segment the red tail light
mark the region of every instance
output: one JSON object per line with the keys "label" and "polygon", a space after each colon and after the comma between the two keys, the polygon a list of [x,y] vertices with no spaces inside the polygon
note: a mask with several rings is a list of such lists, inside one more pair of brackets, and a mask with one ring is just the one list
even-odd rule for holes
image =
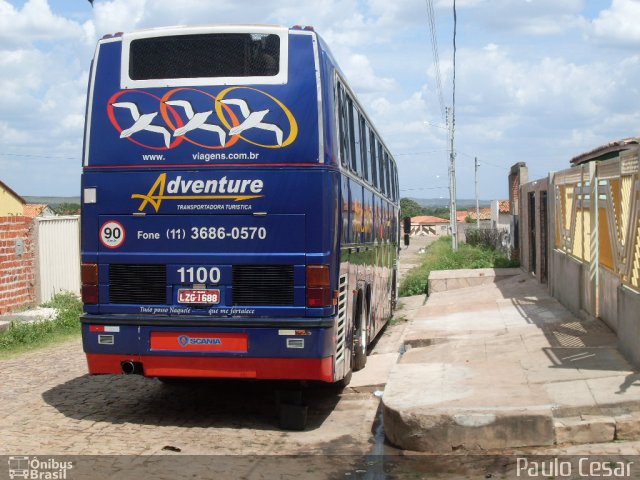
{"label": "red tail light", "polygon": [[333,295],[330,289],[330,273],[328,265],[309,265],[306,272],[307,282],[307,307],[325,307],[333,305]]}
{"label": "red tail light", "polygon": [[98,304],[98,285],[82,285],[81,291],[82,295],[82,299],[83,303],[88,304]]}
{"label": "red tail light", "polygon": [[98,289],[99,282],[98,265],[95,263],[81,263],[81,278],[82,286],[81,291],[83,304],[95,304],[99,303],[99,287]]}
{"label": "red tail light", "polygon": [[98,283],[98,265],[94,263],[81,263],[81,280],[82,284],[97,285]]}

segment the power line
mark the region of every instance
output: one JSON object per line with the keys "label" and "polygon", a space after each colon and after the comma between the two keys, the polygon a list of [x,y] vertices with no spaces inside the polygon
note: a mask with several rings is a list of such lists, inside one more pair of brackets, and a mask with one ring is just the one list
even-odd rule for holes
{"label": "power line", "polygon": [[408,191],[427,190],[439,190],[446,189],[449,187],[445,186],[441,186],[437,187],[429,187],[415,188],[401,189],[399,190],[405,192]]}
{"label": "power line", "polygon": [[452,128],[455,129],[455,106],[456,84],[456,39],[457,23],[456,4],[455,0],[453,0],[453,18],[454,22],[453,35],[453,76],[452,89],[453,87],[452,96],[452,107],[453,111]]}
{"label": "power line", "polygon": [[33,154],[22,154],[12,153],[0,152],[0,156],[26,157],[46,158],[57,159],[65,159],[74,160],[79,159],[79,156],[75,157],[57,156],[53,155]]}
{"label": "power line", "polygon": [[421,155],[433,153],[440,153],[448,151],[446,149],[442,150],[443,149],[439,150],[424,151],[416,152],[396,153],[395,152],[394,157],[403,156],[408,156]]}
{"label": "power line", "polygon": [[453,72],[452,95],[452,105],[448,112],[447,118],[450,118],[450,167],[449,171],[450,187],[449,191],[450,193],[451,231],[452,237],[452,250],[457,252],[458,246],[457,218],[456,191],[456,181],[455,148],[454,144],[455,134],[455,112],[456,60],[456,32],[457,24],[456,5],[455,0],[453,0],[453,16],[454,20],[453,39]]}
{"label": "power line", "polygon": [[436,28],[435,17],[433,6],[433,0],[426,0],[430,34],[436,82],[438,97],[441,113],[444,117],[445,113],[445,105],[442,90],[441,74],[440,70]]}

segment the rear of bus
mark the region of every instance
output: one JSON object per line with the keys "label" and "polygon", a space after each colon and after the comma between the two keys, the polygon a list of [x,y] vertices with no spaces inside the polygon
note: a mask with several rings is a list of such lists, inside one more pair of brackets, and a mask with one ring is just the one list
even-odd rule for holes
{"label": "rear of bus", "polygon": [[222,377],[337,381],[345,374],[335,370],[336,336],[334,322],[337,293],[338,191],[335,170],[324,158],[317,39],[314,33],[277,27],[237,26],[156,29],[103,38],[97,46],[89,85],[82,185],[82,250],[83,344],[91,374],[137,373],[160,377]]}

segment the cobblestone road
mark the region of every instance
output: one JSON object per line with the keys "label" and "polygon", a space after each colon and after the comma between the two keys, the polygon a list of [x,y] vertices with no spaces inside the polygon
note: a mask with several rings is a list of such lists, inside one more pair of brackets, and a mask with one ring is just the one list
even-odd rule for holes
{"label": "cobblestone road", "polygon": [[0,455],[55,454],[146,454],[162,453],[166,447],[175,448],[186,454],[235,454],[312,453],[320,451],[327,453],[366,453],[371,447],[371,430],[379,401],[371,391],[357,392],[348,390],[339,396],[336,390],[325,386],[313,387],[308,396],[310,403],[308,429],[303,432],[288,432],[279,430],[275,414],[274,393],[276,386],[272,383],[225,381],[196,382],[185,385],[169,386],[141,376],[90,376],[86,374],[86,366],[80,340],[79,339],[0,362]]}
{"label": "cobblestone road", "polygon": [[[351,455],[354,460],[372,453],[398,453],[381,447],[372,432],[380,399],[373,394],[374,388],[348,389],[341,393],[326,386],[312,387],[307,398],[309,405],[308,427],[303,433],[279,430],[275,413],[274,394],[276,384],[265,382],[212,381],[173,386],[139,376],[88,376],[80,338],[54,346],[0,361],[0,455],[180,455],[241,455],[229,463],[259,473],[264,462],[279,463],[272,455]],[[508,453],[539,453],[551,455],[640,455],[640,442],[626,442]],[[397,324],[387,330],[373,352],[382,354],[393,350],[399,341],[402,324]],[[289,471],[293,478],[304,473],[305,478],[327,478],[326,471],[317,470],[312,459]],[[271,478],[267,471],[246,478]],[[267,455],[261,460],[248,460],[256,455]],[[0,465],[0,478],[7,472]],[[461,463],[453,457],[452,465]],[[405,254],[405,266],[410,257]]]}

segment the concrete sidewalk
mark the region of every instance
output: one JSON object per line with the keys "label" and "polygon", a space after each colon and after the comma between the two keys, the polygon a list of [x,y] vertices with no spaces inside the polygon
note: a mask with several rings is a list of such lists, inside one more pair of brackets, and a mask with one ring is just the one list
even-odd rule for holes
{"label": "concrete sidewalk", "polygon": [[616,337],[601,321],[584,321],[576,318],[527,274],[522,273],[493,283],[431,294],[424,306],[411,300],[413,307],[405,312],[410,321],[403,340],[407,350],[392,370],[383,396],[385,433],[390,443],[405,449],[442,453],[460,449],[474,451],[571,443],[589,443],[640,438],[640,396],[640,377],[618,351]]}
{"label": "concrete sidewalk", "polygon": [[56,318],[57,314],[57,310],[55,308],[41,307],[35,307],[24,311],[23,311],[0,315],[0,332],[8,330],[12,323],[32,323],[40,321],[52,320]]}

